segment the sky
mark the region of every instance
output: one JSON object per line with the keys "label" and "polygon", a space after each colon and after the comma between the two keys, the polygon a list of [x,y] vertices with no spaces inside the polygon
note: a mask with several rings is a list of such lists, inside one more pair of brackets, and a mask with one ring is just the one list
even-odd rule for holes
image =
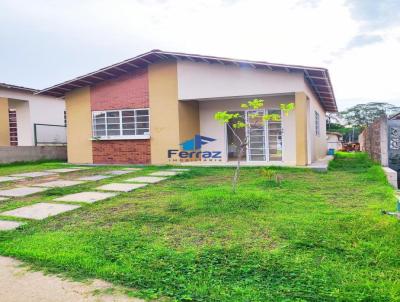
{"label": "sky", "polygon": [[400,107],[400,0],[197,0],[0,0],[0,82],[40,89],[50,86],[154,49],[282,63],[324,67],[329,69],[338,105],[340,111],[356,104],[375,101],[392,103]]}

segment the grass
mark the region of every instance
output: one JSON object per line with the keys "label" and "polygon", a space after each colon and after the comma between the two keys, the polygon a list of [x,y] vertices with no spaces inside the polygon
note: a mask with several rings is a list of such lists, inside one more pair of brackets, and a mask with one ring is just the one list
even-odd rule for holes
{"label": "grass", "polygon": [[[0,232],[0,254],[11,256],[24,260],[36,267],[50,272],[61,273],[77,279],[100,278],[132,289],[132,295],[149,299],[164,299],[168,301],[400,301],[400,225],[395,218],[379,214],[381,209],[395,209],[395,198],[381,168],[368,159],[365,154],[345,154],[339,153],[331,164],[328,173],[318,173],[307,169],[273,168],[284,178],[280,186],[262,177],[260,168],[243,168],[237,194],[231,194],[230,181],[233,170],[229,168],[194,168],[189,172],[133,192],[122,194],[106,201],[84,206],[78,210],[38,222],[32,222],[17,231]],[[108,179],[95,184],[87,184],[66,189],[57,189],[22,200],[33,203],[44,200],[50,200],[56,196],[92,187],[112,181]],[[145,174],[161,167],[148,167],[143,171],[113,179],[123,179]],[[99,172],[110,167],[100,167],[93,169]],[[12,201],[5,207],[12,208],[14,203],[23,203]]]}

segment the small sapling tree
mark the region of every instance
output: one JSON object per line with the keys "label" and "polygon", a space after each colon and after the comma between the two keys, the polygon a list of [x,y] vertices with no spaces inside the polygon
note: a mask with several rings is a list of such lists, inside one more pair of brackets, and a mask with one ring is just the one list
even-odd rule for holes
{"label": "small sapling tree", "polygon": [[[254,129],[261,129],[267,121],[280,121],[281,117],[277,114],[264,114],[264,110],[262,110],[265,102],[261,99],[254,99],[240,105],[242,109],[247,110],[247,119],[239,113],[228,113],[227,111],[215,112],[214,118],[223,125],[227,125],[236,139],[235,142],[237,157],[237,162],[235,171],[232,180],[232,186],[233,192],[236,192],[238,182],[241,163],[243,155],[249,143],[249,133]],[[281,104],[280,108],[286,116],[294,109],[294,103],[287,104]],[[244,136],[239,135],[238,130],[245,128],[246,130]]]}

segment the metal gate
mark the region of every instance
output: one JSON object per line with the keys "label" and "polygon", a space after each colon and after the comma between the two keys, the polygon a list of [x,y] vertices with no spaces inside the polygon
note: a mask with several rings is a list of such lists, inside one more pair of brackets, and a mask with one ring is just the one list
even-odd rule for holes
{"label": "metal gate", "polygon": [[398,177],[398,183],[399,183],[400,161],[400,120],[388,120],[388,164],[390,168],[396,171],[397,171]]}
{"label": "metal gate", "polygon": [[66,145],[67,141],[66,132],[66,126],[64,125],[45,124],[35,123],[34,126],[34,138],[35,146],[54,145]]}

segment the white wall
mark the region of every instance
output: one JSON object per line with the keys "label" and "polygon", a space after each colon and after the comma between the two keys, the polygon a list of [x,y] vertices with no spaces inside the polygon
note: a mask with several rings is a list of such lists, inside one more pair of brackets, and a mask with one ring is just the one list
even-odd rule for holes
{"label": "white wall", "polygon": [[9,108],[16,109],[17,123],[17,128],[18,146],[32,146],[32,141],[33,137],[32,130],[32,125],[29,105],[29,101],[24,101],[9,99]]}
{"label": "white wall", "polygon": [[178,96],[180,100],[200,99],[207,98],[248,96],[255,95],[276,94],[300,91],[304,91],[304,79],[302,73],[293,73],[273,71],[249,68],[243,68],[218,64],[196,63],[189,61],[178,61]]}
{"label": "white wall", "polygon": [[[216,141],[207,144],[202,147],[202,151],[222,151],[223,161],[227,161],[226,142],[226,130],[224,125],[222,125],[214,119],[214,114],[219,111],[241,111],[240,104],[250,100],[251,99],[219,99],[203,101],[199,101],[200,131],[201,135],[211,137],[216,139]],[[282,118],[283,134],[283,152],[282,156],[283,162],[292,165],[296,165],[296,144],[295,121],[295,116],[294,112],[291,112],[288,117],[284,116]],[[279,104],[294,102],[294,95],[284,95],[278,96],[261,97],[264,101],[264,108],[269,109],[279,109]]]}
{"label": "white wall", "polygon": [[[309,164],[320,159],[324,158],[327,154],[326,117],[326,113],[315,95],[312,91],[308,84],[305,81],[305,91],[309,99],[309,107],[308,130],[308,162]],[[315,112],[319,112],[320,122],[320,135],[318,136],[316,135],[315,122]]]}
{"label": "white wall", "polygon": [[340,141],[338,136],[334,134],[329,134],[328,132],[327,137],[327,148],[330,149],[338,150],[341,149],[342,145],[341,141]]}
{"label": "white wall", "polygon": [[[209,150],[217,148],[223,149],[226,161],[226,154],[224,144],[224,129],[213,118],[213,114],[217,111],[238,109],[238,97],[247,96],[249,100],[254,96],[277,95],[282,94],[291,94],[304,91],[308,97],[308,160],[309,164],[325,156],[327,151],[326,132],[326,118],[325,111],[319,103],[310,86],[306,83],[303,73],[272,71],[265,69],[242,68],[237,66],[229,66],[218,64],[199,63],[178,60],[178,96],[180,100],[200,100],[200,120],[202,134],[217,138],[217,141],[206,145]],[[286,119],[284,146],[283,160],[291,164],[296,162],[295,125],[295,118]],[[315,110],[320,114],[320,136],[315,136]],[[293,97],[289,102],[295,102]],[[276,98],[274,102],[280,102]],[[217,99],[218,98],[225,98],[225,100]]]}
{"label": "white wall", "polygon": [[[0,88],[0,97],[10,98],[10,108],[15,108],[17,111],[17,121],[19,145],[28,146],[34,144],[33,124],[36,123],[64,125],[64,121],[65,101],[62,99],[46,96],[38,95],[33,95],[32,93],[13,89]],[[54,128],[54,131],[49,131],[49,141],[52,141],[54,135],[59,135],[59,129]]]}

